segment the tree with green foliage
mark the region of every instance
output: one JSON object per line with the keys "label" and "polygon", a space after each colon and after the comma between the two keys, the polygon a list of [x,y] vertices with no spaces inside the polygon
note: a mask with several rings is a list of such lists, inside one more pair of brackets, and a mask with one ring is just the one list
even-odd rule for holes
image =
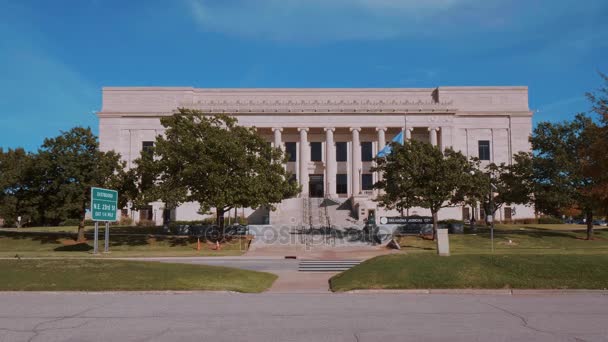
{"label": "tree with green foliage", "polygon": [[284,168],[285,157],[281,149],[274,148],[257,133],[255,128],[239,126],[235,118],[225,115],[207,115],[197,110],[179,108],[177,114],[161,118],[161,123],[166,129],[165,134],[156,138],[155,146],[149,155],[142,154],[137,162],[138,178],[141,189],[139,197],[147,201],[159,200],[172,208],[184,202],[198,202],[203,213],[214,209],[218,226],[223,231],[225,213],[234,207],[270,207],[286,198],[296,195],[300,191],[299,186],[290,180],[290,174]]}
{"label": "tree with green foliage", "polygon": [[583,161],[583,170],[585,175],[593,179],[593,184],[587,193],[597,200],[601,211],[605,216],[608,212],[608,115],[608,76],[604,74],[600,73],[601,78],[604,80],[604,86],[594,92],[587,93],[587,97],[592,106],[591,111],[598,116],[598,126],[592,126],[590,134],[594,139],[593,143],[586,147],[584,153],[588,156]]}
{"label": "tree with green foliage", "polygon": [[459,194],[459,189],[465,185],[468,180],[468,175],[471,169],[471,165],[463,154],[450,148],[442,152],[439,148],[429,144],[408,139],[404,144],[392,143],[392,152],[383,160],[379,158],[375,159],[378,165],[372,170],[382,172],[385,180],[375,184],[375,187],[385,192],[380,198],[380,204],[387,206],[418,206],[430,209],[433,220],[433,239],[435,239],[438,226],[438,213],[441,208],[454,205],[464,200]]}
{"label": "tree with green foliage", "polygon": [[[525,158],[527,154],[523,152],[514,156],[514,163],[510,165],[503,163],[498,164],[494,163],[489,163],[485,167],[481,168],[481,161],[477,158],[471,158],[471,164],[473,167],[469,179],[460,190],[459,195],[463,198],[465,203],[475,207],[479,202],[486,213],[495,217],[497,211],[506,205],[517,204],[526,204],[531,203],[531,195],[532,191],[529,182],[529,164]],[[493,196],[491,202],[489,196]]]}
{"label": "tree with green foliage", "polygon": [[[36,209],[36,195],[34,191],[36,188],[35,180],[38,174],[35,170],[35,155],[27,152],[23,148],[10,149],[5,152],[0,147],[0,217],[4,219],[5,223],[11,225],[15,224],[19,229],[22,224],[38,220],[38,213]],[[21,221],[17,220],[21,216]]]}
{"label": "tree with green foliage", "polygon": [[[90,205],[90,195],[91,187],[102,187],[116,189],[123,187],[126,181],[124,165],[118,154],[112,151],[106,152],[100,151],[97,138],[89,128],[76,127],[53,138],[47,138],[39,150],[36,160],[38,169],[43,173],[39,175],[40,181],[39,204],[44,213],[44,223],[50,223],[57,224],[67,219],[74,218],[79,218],[77,241],[84,241],[85,214]],[[122,195],[119,199],[119,208],[126,204],[126,197]]]}
{"label": "tree with green foliage", "polygon": [[566,121],[558,123],[542,122],[537,125],[530,139],[535,155],[529,155],[527,163],[531,164],[534,200],[537,211],[558,216],[562,214],[564,210],[574,207],[579,208],[584,213],[587,225],[587,239],[593,239],[593,216],[599,200],[592,190],[596,184],[593,177],[585,173],[585,168],[589,157],[586,151],[595,141],[595,132],[597,127],[591,118],[583,114],[579,114],[571,121]]}

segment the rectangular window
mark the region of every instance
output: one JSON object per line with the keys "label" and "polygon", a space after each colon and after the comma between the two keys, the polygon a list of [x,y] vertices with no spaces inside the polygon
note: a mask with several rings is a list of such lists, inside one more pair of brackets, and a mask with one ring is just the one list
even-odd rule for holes
{"label": "rectangular window", "polygon": [[373,174],[369,173],[366,173],[362,174],[362,190],[373,190]]}
{"label": "rectangular window", "polygon": [[361,145],[361,160],[364,162],[368,162],[372,161],[373,157],[372,146],[372,142],[362,142]]}
{"label": "rectangular window", "polygon": [[288,156],[288,162],[296,162],[297,154],[297,147],[296,142],[286,142],[285,144],[286,152]]}
{"label": "rectangular window", "polygon": [[504,210],[504,219],[507,220],[511,220],[512,218],[512,208],[510,207],[505,207]]}
{"label": "rectangular window", "polygon": [[154,142],[152,141],[143,141],[142,144],[142,150],[143,152],[148,154],[152,154],[152,149],[154,145]]}
{"label": "rectangular window", "polygon": [[336,161],[339,162],[346,162],[347,160],[347,143],[345,142],[336,142]]}
{"label": "rectangular window", "polygon": [[320,142],[312,142],[310,143],[311,153],[311,161],[322,161],[322,143]]}
{"label": "rectangular window", "polygon": [[470,208],[464,206],[462,212],[463,220],[467,221],[470,220]]}
{"label": "rectangular window", "polygon": [[347,174],[336,174],[336,193],[339,194],[347,194]]}
{"label": "rectangular window", "polygon": [[152,206],[144,206],[146,207],[142,207],[139,211],[139,217],[140,221],[143,220],[152,220],[153,218],[153,210]]}
{"label": "rectangular window", "polygon": [[478,145],[479,159],[482,160],[490,160],[490,141],[486,140],[480,140],[478,141]]}
{"label": "rectangular window", "polygon": [[484,220],[485,218],[485,210],[482,208],[480,208],[479,211],[479,218],[480,220]]}

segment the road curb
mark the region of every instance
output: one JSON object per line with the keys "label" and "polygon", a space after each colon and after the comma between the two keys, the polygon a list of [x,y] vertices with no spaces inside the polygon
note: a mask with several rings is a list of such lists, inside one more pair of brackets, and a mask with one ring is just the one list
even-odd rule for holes
{"label": "road curb", "polygon": [[349,294],[432,294],[455,294],[478,295],[566,295],[583,294],[604,295],[608,295],[608,289],[601,290],[581,289],[371,289],[367,290],[353,290],[342,292]]}

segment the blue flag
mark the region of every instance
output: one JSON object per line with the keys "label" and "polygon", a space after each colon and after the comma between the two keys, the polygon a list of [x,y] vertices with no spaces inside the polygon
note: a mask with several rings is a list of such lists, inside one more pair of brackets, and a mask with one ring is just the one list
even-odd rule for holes
{"label": "blue flag", "polygon": [[[391,148],[390,144],[387,144],[377,155],[377,157],[385,157],[391,153]],[[403,145],[404,141],[403,131],[400,132],[400,133],[395,136],[392,140],[392,142],[395,142],[400,144]]]}

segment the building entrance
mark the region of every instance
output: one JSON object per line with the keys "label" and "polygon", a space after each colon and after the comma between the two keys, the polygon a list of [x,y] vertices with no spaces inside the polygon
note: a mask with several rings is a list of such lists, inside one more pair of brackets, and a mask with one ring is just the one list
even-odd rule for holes
{"label": "building entrance", "polygon": [[320,198],[324,197],[324,176],[321,174],[312,174],[314,175],[309,175],[309,197],[314,198]]}

